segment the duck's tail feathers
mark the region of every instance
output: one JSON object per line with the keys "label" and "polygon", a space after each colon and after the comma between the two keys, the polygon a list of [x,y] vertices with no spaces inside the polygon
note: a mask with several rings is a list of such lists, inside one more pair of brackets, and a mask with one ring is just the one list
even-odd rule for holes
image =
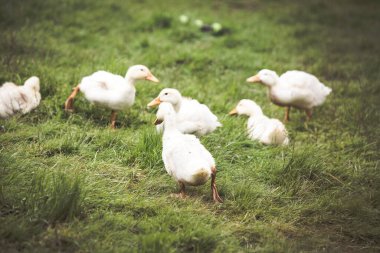
{"label": "duck's tail feathers", "polygon": [[323,87],[323,89],[325,96],[329,95],[332,91],[333,90],[329,87],[328,87],[322,83],[321,84]]}
{"label": "duck's tail feathers", "polygon": [[208,179],[210,177],[210,173],[208,169],[202,168],[196,173],[192,176],[192,185],[196,186],[197,185],[201,185],[205,183]]}
{"label": "duck's tail feathers", "polygon": [[27,87],[32,88],[35,92],[36,90],[36,92],[40,90],[40,81],[38,77],[34,76],[31,77],[25,81],[24,86]]}
{"label": "duck's tail feathers", "polygon": [[286,145],[290,142],[289,141],[286,130],[282,128],[276,127],[272,133],[271,132],[270,138],[273,144],[279,144]]}

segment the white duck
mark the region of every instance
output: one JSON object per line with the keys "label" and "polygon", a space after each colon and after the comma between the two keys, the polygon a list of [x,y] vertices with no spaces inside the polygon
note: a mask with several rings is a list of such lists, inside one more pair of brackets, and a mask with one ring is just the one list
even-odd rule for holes
{"label": "white duck", "polygon": [[65,102],[65,110],[72,111],[73,107],[74,98],[80,90],[84,95],[87,100],[95,104],[109,108],[112,110],[111,117],[111,128],[115,128],[117,112],[118,111],[131,107],[134,103],[136,90],[134,85],[137,80],[149,80],[155,82],[160,82],[150,71],[145,65],[134,65],[129,68],[124,79],[122,76],[113,74],[105,71],[98,71],[89,76],[83,78],[78,86],[76,86],[71,94]]}
{"label": "white duck", "polygon": [[185,185],[195,186],[204,185],[211,176],[211,183],[212,197],[215,202],[223,202],[218,193],[216,185],[216,168],[214,159],[207,149],[206,149],[194,135],[184,134],[177,129],[177,115],[172,105],[164,102],[160,107],[160,112],[163,114],[164,120],[163,146],[162,157],[167,173],[173,177],[180,184],[180,190],[179,197],[184,198],[185,196]]}
{"label": "white duck", "polygon": [[40,88],[40,81],[38,77],[33,76],[26,80],[23,86],[18,86],[15,84],[10,82],[4,83],[0,89],[0,118],[4,119],[12,116],[17,113],[25,114],[29,112],[35,108],[39,105],[41,99]]}
{"label": "white duck", "polygon": [[260,82],[268,87],[268,95],[273,104],[286,107],[284,122],[289,120],[290,107],[301,109],[306,111],[308,121],[311,119],[313,108],[322,104],[331,91],[331,88],[327,87],[317,79],[314,75],[301,71],[288,71],[279,77],[275,72],[267,69],[263,69],[256,75],[248,78],[246,82]]}
{"label": "white duck", "polygon": [[[160,93],[157,98],[152,101],[148,104],[148,107],[152,107],[158,105],[162,102],[168,102],[172,104],[177,114],[177,127],[182,133],[195,134],[199,136],[205,135],[214,131],[216,128],[222,126],[218,119],[210,110],[206,105],[200,104],[197,100],[189,98],[182,97],[179,91],[175,89],[169,88],[164,88]],[[156,127],[158,131],[162,131],[162,124]]]}
{"label": "white duck", "polygon": [[229,114],[232,115],[236,114],[249,116],[247,126],[249,137],[253,140],[257,140],[264,144],[287,145],[289,142],[288,135],[285,127],[283,123],[276,119],[271,119],[264,115],[261,108],[254,101],[247,99],[242,99],[238,104]]}

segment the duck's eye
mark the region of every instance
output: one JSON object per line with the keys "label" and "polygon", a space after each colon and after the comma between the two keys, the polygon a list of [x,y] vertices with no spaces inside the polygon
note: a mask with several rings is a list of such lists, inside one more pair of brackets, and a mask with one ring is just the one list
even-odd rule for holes
{"label": "duck's eye", "polygon": [[145,70],[141,69],[139,70],[143,71]]}
{"label": "duck's eye", "polygon": [[168,93],[164,93],[164,95],[168,95]]}

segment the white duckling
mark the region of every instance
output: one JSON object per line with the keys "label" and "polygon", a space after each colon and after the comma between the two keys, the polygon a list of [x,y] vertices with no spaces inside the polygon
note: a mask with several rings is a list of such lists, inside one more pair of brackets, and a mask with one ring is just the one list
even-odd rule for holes
{"label": "white duckling", "polygon": [[305,110],[308,120],[310,120],[312,116],[312,111],[314,107],[322,105],[326,98],[332,90],[319,81],[315,76],[305,72],[293,70],[294,71],[288,71],[279,77],[275,72],[267,69],[263,69],[256,75],[248,78],[246,82],[260,82],[268,87],[268,95],[272,103],[277,104],[275,105],[286,107],[284,122],[289,120],[290,107],[294,107],[300,109]]}
{"label": "white duckling", "polygon": [[184,198],[185,196],[185,185],[195,186],[204,185],[211,176],[211,183],[212,197],[215,202],[223,202],[218,193],[216,185],[216,167],[214,159],[207,149],[205,148],[195,136],[181,133],[177,128],[177,115],[172,105],[173,104],[163,102],[160,107],[160,112],[163,116],[164,120],[163,145],[162,157],[167,173],[173,177],[180,185],[180,190],[179,197]]}
{"label": "white duckling", "polygon": [[285,127],[283,123],[276,119],[271,119],[264,115],[261,108],[254,101],[247,99],[242,99],[238,104],[229,114],[232,115],[236,114],[241,115],[245,115],[249,116],[247,126],[249,138],[253,140],[257,140],[264,144],[287,145],[289,142],[288,135]]}
{"label": "white duckling", "polygon": [[[207,134],[213,132],[216,128],[222,126],[218,119],[210,110],[206,105],[200,104],[197,100],[189,98],[182,97],[181,93],[178,90],[170,88],[164,88],[160,93],[157,98],[152,101],[148,104],[148,107],[152,107],[158,105],[162,102],[168,102],[172,104],[177,114],[177,127],[182,133],[195,134],[198,136],[202,136]],[[162,131],[162,124],[157,126],[157,131]]]}
{"label": "white duckling", "polygon": [[18,113],[25,114],[36,108],[39,104],[41,99],[40,88],[40,81],[38,77],[33,76],[26,80],[23,86],[18,86],[15,84],[10,82],[4,83],[0,89],[0,118],[8,118]]}
{"label": "white duckling", "polygon": [[113,74],[105,71],[98,71],[89,76],[83,78],[78,86],[76,86],[71,94],[65,102],[65,110],[72,111],[73,107],[74,98],[80,90],[84,94],[86,99],[91,102],[98,105],[112,109],[111,118],[111,128],[115,128],[117,111],[123,110],[132,106],[134,102],[136,90],[134,85],[137,80],[149,80],[155,82],[160,82],[150,71],[145,65],[134,65],[129,68],[124,79],[122,76]]}

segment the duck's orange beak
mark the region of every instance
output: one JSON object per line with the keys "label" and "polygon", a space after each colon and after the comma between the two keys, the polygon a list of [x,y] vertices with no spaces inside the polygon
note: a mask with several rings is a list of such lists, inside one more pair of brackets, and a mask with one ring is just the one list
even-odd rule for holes
{"label": "duck's orange beak", "polygon": [[238,113],[235,107],[234,109],[229,112],[229,115],[236,115]]}
{"label": "duck's orange beak", "polygon": [[162,123],[163,121],[163,120],[156,118],[154,122],[153,123],[154,125],[158,125]]}
{"label": "duck's orange beak", "polygon": [[151,73],[149,73],[147,77],[144,79],[154,82],[159,82],[159,80]]}
{"label": "duck's orange beak", "polygon": [[261,80],[259,76],[257,75],[253,76],[252,76],[246,79],[248,80],[245,81],[254,83],[257,82],[261,82]]}
{"label": "duck's orange beak", "polygon": [[162,102],[158,96],[157,98],[156,98],[146,105],[149,107],[153,107],[158,105]]}

